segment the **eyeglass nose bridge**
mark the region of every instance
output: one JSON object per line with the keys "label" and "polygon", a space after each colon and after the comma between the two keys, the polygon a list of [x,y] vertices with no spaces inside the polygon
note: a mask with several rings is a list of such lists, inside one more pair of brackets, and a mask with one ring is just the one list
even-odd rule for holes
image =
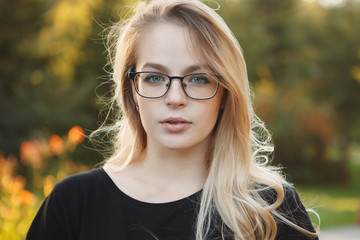
{"label": "eyeglass nose bridge", "polygon": [[168,94],[172,85],[174,79],[179,79],[180,81],[181,86],[179,87],[181,88],[184,95],[183,97],[187,97],[191,98],[188,93],[187,93],[185,89],[186,85],[183,81],[186,76],[180,77],[182,76],[167,76],[169,81],[166,85],[167,88],[166,91],[162,96],[168,96]]}
{"label": "eyeglass nose bridge", "polygon": [[166,92],[170,89],[172,82],[175,79],[179,79],[181,83],[181,85],[185,93],[186,93],[185,89],[183,88],[187,85],[185,84],[184,84],[183,80],[184,80],[186,76],[167,76],[169,80],[169,83],[165,86],[167,87],[167,91]]}

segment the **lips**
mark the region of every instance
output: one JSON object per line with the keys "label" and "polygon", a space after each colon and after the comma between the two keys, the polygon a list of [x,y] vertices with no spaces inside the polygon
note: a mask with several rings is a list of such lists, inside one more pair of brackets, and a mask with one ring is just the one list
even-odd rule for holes
{"label": "lips", "polygon": [[182,118],[167,118],[160,122],[164,128],[166,130],[170,132],[181,132],[189,128],[192,123]]}

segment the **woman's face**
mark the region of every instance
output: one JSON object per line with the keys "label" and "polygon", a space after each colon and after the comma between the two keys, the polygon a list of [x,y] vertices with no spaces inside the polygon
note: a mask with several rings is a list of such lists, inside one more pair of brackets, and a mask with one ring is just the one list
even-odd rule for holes
{"label": "woman's face", "polygon": [[[210,136],[217,120],[223,94],[223,88],[219,87],[217,94],[212,98],[207,100],[195,100],[188,97],[181,86],[180,79],[173,79],[170,88],[165,96],[155,99],[144,98],[140,96],[134,91],[134,99],[139,107],[139,112],[142,123],[147,135],[147,147],[157,147],[178,150],[187,150],[198,147],[208,147]],[[194,57],[195,48],[202,46],[193,46],[187,28],[170,23],[158,23],[147,29],[142,35],[137,46],[137,51],[136,72],[149,71],[163,73],[172,76],[182,76],[194,73],[211,73],[205,66],[206,62]]]}

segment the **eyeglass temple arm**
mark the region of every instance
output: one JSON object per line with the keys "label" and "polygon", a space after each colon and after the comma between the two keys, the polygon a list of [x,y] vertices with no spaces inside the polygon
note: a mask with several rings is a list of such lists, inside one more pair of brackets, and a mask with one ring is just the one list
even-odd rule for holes
{"label": "eyeglass temple arm", "polygon": [[131,68],[128,72],[128,78],[131,78],[129,79],[134,80],[134,78],[136,74],[137,73],[133,71],[133,68]]}

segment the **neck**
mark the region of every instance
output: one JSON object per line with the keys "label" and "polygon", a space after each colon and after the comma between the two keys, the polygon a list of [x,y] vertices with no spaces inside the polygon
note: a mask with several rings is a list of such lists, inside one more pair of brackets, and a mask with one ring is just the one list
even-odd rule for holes
{"label": "neck", "polygon": [[165,202],[177,200],[193,194],[203,188],[207,177],[207,170],[206,166],[208,141],[204,141],[200,145],[190,149],[165,149],[156,145],[149,144],[143,152],[140,158],[133,161],[117,175],[116,172],[107,171],[117,186],[124,192],[133,198],[147,202]]}
{"label": "neck", "polygon": [[205,141],[198,146],[188,149],[166,149],[162,148],[157,145],[148,144],[141,157],[133,163],[133,167],[140,169],[150,178],[160,183],[161,182],[167,185],[172,184],[176,185],[191,184],[195,188],[201,189],[206,179],[207,173],[206,163],[207,161],[207,155],[208,141]]}
{"label": "neck", "polygon": [[206,149],[199,148],[182,150],[162,149],[153,148],[149,145],[144,151],[142,156],[138,163],[145,169],[152,172],[160,177],[172,179],[179,179],[193,177],[197,178],[200,176],[204,176],[206,172]]}

